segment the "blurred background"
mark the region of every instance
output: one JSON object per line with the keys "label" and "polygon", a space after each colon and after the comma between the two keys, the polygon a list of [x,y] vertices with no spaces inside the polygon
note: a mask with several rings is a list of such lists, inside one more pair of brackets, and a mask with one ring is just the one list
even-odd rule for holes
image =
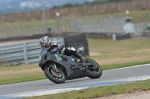
{"label": "blurred background", "polygon": [[41,34],[48,33],[52,33],[54,34],[67,32],[67,33],[71,32],[82,33],[92,33],[90,32],[99,33],[124,33],[123,27],[125,23],[125,18],[130,18],[134,24],[135,26],[135,31],[138,36],[143,36],[143,32],[146,30],[149,30],[150,24],[150,1],[148,0],[74,0],[20,0],[1,0],[0,7],[0,39],[3,38],[21,37]]}
{"label": "blurred background", "polygon": [[[23,63],[37,63],[39,54],[40,48],[38,41],[39,38],[45,35],[51,37],[54,42],[65,43],[66,46],[72,46],[76,48],[84,46],[85,50],[84,56],[98,56],[96,57],[90,57],[98,60],[98,61],[109,57],[118,54],[118,60],[121,56],[117,52],[123,52],[123,57],[131,58],[131,56],[127,56],[124,53],[128,52],[131,55],[131,51],[141,50],[142,46],[144,47],[141,53],[142,58],[147,55],[148,51],[148,47],[149,42],[145,41],[132,41],[132,40],[121,42],[123,43],[115,42],[111,42],[113,41],[122,39],[133,38],[146,37],[146,38],[150,36],[150,0],[1,0],[0,7],[0,45],[4,47],[0,47],[0,61],[10,62]],[[129,31],[124,29],[127,23],[127,20],[130,21]],[[146,56],[148,57],[142,60],[148,60],[150,56]],[[135,57],[138,57],[133,55],[134,61],[136,61]],[[17,42],[13,42],[11,41],[22,40]],[[71,35],[75,35],[72,37],[66,37]],[[128,33],[132,33],[132,35],[128,35]],[[6,45],[11,45],[11,46],[6,47]],[[74,36],[78,34],[80,36]],[[95,38],[100,40],[94,40]],[[7,44],[6,41],[10,41]],[[133,59],[129,59],[130,62]],[[113,60],[117,63],[118,61]],[[14,44],[19,44],[17,45],[12,45]],[[121,60],[124,62],[124,59]],[[30,42],[32,43],[25,43]]]}

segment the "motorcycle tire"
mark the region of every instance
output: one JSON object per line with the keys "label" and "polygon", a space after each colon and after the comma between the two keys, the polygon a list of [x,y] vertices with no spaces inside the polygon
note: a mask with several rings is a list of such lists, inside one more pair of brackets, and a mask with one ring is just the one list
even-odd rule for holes
{"label": "motorcycle tire", "polygon": [[51,81],[57,84],[60,84],[65,82],[66,78],[66,77],[62,70],[59,68],[58,69],[62,76],[60,77],[56,77],[54,74],[53,76],[52,69],[51,67],[46,67],[44,70],[44,72],[47,78]]}
{"label": "motorcycle tire", "polygon": [[101,77],[102,75],[102,69],[100,65],[95,61],[91,59],[86,59],[87,62],[92,62],[96,67],[96,69],[89,69],[87,68],[86,72],[87,70],[87,77],[92,78],[90,79],[95,79]]}

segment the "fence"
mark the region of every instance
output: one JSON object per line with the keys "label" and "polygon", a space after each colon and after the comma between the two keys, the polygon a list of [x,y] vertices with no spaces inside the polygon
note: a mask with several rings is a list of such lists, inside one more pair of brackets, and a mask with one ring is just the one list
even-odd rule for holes
{"label": "fence", "polygon": [[[87,19],[89,18],[85,19],[87,18],[82,19],[84,18],[74,18],[71,20],[70,21],[70,31],[72,31],[82,33],[89,33],[93,32],[98,33],[112,33],[110,34],[117,33],[124,33],[124,29],[123,28],[125,24],[125,18],[127,17],[118,17],[108,16],[110,17],[98,18],[93,18]],[[146,27],[150,26],[150,21],[148,22],[140,22],[134,23],[135,29],[136,34],[138,35],[142,35],[143,32]]]}
{"label": "fence", "polygon": [[[71,32],[86,33],[92,32],[101,33],[124,33],[123,27],[124,25],[124,20],[126,16],[120,16],[122,17],[114,16],[109,15],[111,16],[102,17],[98,17],[82,18],[78,17],[66,18],[61,18],[59,22],[59,25],[57,25],[57,22],[53,20],[51,21],[47,21],[47,30],[49,26],[51,28],[51,32],[47,31],[45,31],[41,24],[35,21],[33,21],[29,23],[17,23],[13,24],[13,23],[6,24],[6,26],[4,26],[0,25],[0,39],[4,38],[19,37],[29,36],[38,35],[45,33],[52,33],[59,34],[59,32]],[[136,31],[138,35],[142,35],[143,30],[148,26],[150,25],[150,23],[149,18],[144,18],[149,20],[141,21],[144,19],[142,19],[138,21],[134,22],[134,18],[131,19],[133,20],[135,27],[135,31]],[[58,33],[58,29],[59,31]],[[23,25],[20,25],[21,24]]]}
{"label": "fence", "polygon": [[[7,64],[5,65],[12,64],[16,64],[31,63],[37,63],[39,61],[39,57],[40,49],[41,49],[38,41],[34,41],[36,42],[32,42],[19,44],[7,46],[4,46],[0,47],[0,62],[2,62],[2,64]],[[62,38],[52,38],[52,42],[54,43],[57,42],[59,44],[64,43],[64,39]]]}

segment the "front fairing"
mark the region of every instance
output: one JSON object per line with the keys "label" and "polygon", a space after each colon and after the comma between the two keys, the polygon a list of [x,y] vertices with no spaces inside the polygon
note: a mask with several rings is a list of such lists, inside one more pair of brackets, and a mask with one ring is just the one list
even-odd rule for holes
{"label": "front fairing", "polygon": [[52,53],[46,50],[49,50],[46,48],[42,48],[40,53],[39,60],[40,58],[39,64],[42,65],[48,61],[48,60],[55,61],[56,60],[54,56],[54,53]]}
{"label": "front fairing", "polygon": [[58,51],[54,53],[53,53],[49,51],[46,51],[49,49],[44,48],[42,49],[41,50],[40,56],[39,59],[40,57],[39,65],[41,66],[47,62],[48,61],[50,61],[61,64],[62,65],[67,65],[69,64],[63,61],[61,56],[63,55]]}
{"label": "front fairing", "polygon": [[39,57],[39,64],[42,64],[44,60],[44,58],[42,57],[46,56],[47,52],[47,48],[43,47],[41,47],[41,49]]}

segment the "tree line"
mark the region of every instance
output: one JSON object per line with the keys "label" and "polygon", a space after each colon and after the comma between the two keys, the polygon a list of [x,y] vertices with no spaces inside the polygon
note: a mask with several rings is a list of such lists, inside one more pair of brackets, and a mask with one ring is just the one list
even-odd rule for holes
{"label": "tree line", "polygon": [[134,1],[132,0],[95,0],[90,2],[88,1],[84,2],[86,3],[80,4],[74,4],[68,3],[61,6],[54,6],[53,9],[60,8],[70,7],[81,6],[93,5],[107,3],[120,2],[130,1]]}

